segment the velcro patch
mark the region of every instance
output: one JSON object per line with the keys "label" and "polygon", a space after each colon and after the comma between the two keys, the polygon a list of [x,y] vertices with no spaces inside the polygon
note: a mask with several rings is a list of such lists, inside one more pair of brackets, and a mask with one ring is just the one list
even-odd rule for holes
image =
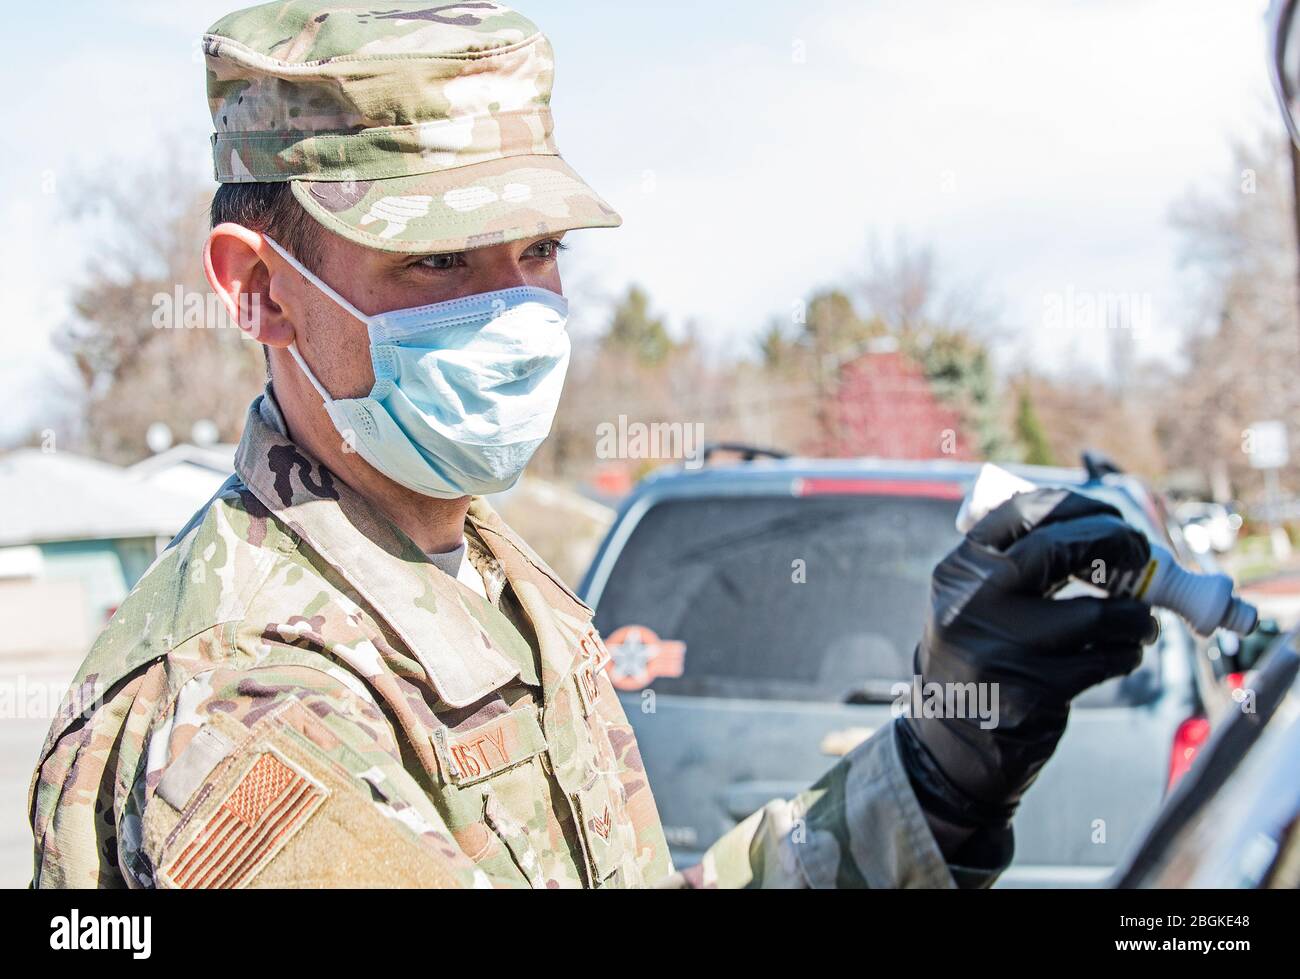
{"label": "velcro patch", "polygon": [[233,888],[250,879],[296,832],[327,795],[327,790],[276,753],[269,751],[260,754],[195,837],[168,867],[166,873],[175,886],[183,888]]}
{"label": "velcro patch", "polygon": [[157,786],[156,794],[179,811],[185,809],[190,800],[215,769],[234,749],[234,742],[211,725],[203,725],[193,737],[185,749],[167,768]]}

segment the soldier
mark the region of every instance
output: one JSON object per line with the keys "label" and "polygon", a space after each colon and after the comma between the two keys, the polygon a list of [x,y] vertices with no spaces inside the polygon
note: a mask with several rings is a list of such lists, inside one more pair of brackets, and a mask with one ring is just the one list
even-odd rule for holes
{"label": "soldier", "polygon": [[234,474],[146,573],[97,640],[51,728],[32,784],[35,887],[451,886],[944,886],[988,884],[1010,859],[1014,805],[1057,743],[1075,693],[1134,667],[1154,622],[1137,602],[1044,599],[1048,586],[1095,559],[1137,567],[1147,545],[1107,507],[1062,491],[1021,495],[986,519],[935,572],[933,616],[916,654],[927,683],[999,683],[1001,722],[990,730],[963,717],[906,717],[864,742],[798,798],[772,801],[717,842],[699,866],[675,873],[635,741],[604,669],[608,656],[586,607],[481,498],[512,485],[551,424],[570,352],[556,255],[567,229],[617,226],[621,219],[556,153],[549,102],[554,62],[549,42],[527,18],[487,0],[454,4],[285,0],[230,14],[204,36],[217,180],[204,264],[214,290],[267,351],[269,384],[249,410]]}

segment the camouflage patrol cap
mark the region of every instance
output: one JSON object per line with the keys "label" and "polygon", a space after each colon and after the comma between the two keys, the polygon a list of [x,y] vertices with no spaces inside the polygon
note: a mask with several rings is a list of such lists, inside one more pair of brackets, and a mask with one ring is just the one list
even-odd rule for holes
{"label": "camouflage patrol cap", "polygon": [[231,13],[204,34],[208,98],[216,132],[212,138],[216,179],[221,182],[290,181],[295,198],[325,227],[364,246],[409,254],[454,251],[579,228],[619,226],[621,219],[557,154],[549,105],[554,69],[553,47],[535,25],[519,13],[487,0],[439,4],[394,0],[367,3],[344,0],[281,0]]}

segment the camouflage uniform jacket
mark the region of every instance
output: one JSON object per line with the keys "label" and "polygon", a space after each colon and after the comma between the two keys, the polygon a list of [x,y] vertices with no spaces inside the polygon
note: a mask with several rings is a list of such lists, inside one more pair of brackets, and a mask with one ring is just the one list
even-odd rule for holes
{"label": "camouflage uniform jacket", "polygon": [[591,612],[479,498],[471,503],[465,531],[489,600],[434,567],[413,543],[350,489],[292,443],[270,393],[253,402],[233,476],[143,577],[98,638],[61,707],[43,748],[29,799],[35,845],[34,886],[167,887],[249,886],[949,886],[953,883],[908,786],[889,727],[865,742],[796,800],[771,802],[717,842],[699,866],[675,875],[632,731],[604,669],[607,652],[591,625]]}

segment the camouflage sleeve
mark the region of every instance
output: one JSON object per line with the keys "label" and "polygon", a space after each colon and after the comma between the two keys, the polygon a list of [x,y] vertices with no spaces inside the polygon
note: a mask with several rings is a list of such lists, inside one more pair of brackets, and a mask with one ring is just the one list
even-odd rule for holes
{"label": "camouflage sleeve", "polygon": [[699,865],[670,876],[662,886],[734,888],[950,888],[956,885],[914,796],[896,747],[894,727],[891,723],[848,753],[813,786],[791,800],[774,800],[736,826],[709,849]]}
{"label": "camouflage sleeve", "polygon": [[169,888],[256,887],[489,887],[495,885],[458,846],[429,797],[403,765],[390,725],[359,682],[300,665],[239,670],[222,668],[199,675],[181,687],[167,716],[151,732],[145,759],[123,814],[122,857],[137,886]]}

